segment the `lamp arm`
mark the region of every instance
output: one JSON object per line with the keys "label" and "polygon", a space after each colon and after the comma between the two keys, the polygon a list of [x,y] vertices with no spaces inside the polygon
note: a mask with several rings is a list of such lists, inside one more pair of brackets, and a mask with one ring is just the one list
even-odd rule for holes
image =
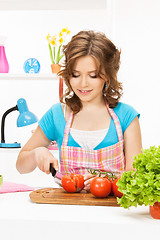
{"label": "lamp arm", "polygon": [[5,125],[5,119],[8,114],[13,111],[18,110],[17,104],[16,106],[9,109],[3,114],[1,122],[1,143],[5,143],[4,129]]}

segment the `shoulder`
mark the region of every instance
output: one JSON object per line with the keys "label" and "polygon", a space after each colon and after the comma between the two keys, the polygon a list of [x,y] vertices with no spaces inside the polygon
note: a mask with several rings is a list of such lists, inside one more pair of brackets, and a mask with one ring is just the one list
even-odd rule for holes
{"label": "shoulder", "polygon": [[61,113],[62,111],[62,105],[59,101],[58,103],[52,105],[50,109],[48,110],[51,111],[53,113]]}
{"label": "shoulder", "polygon": [[114,111],[118,117],[120,121],[122,127],[122,131],[124,132],[134,119],[136,117],[140,118],[140,115],[135,108],[130,105],[125,103],[119,102],[117,106],[114,108],[113,109]]}
{"label": "shoulder", "polygon": [[122,115],[129,113],[135,112],[136,111],[135,108],[128,104],[121,102],[119,102],[117,106],[114,108],[112,109],[118,114],[124,114]]}
{"label": "shoulder", "polygon": [[42,117],[42,119],[49,119],[49,118],[53,119],[59,115],[61,115],[62,111],[61,103],[55,103],[57,104],[53,104],[46,112]]}
{"label": "shoulder", "polygon": [[61,103],[57,103],[53,105],[46,111],[46,112],[42,117],[38,123],[38,124],[41,128],[49,140],[53,140],[54,138],[57,126],[59,126],[59,122],[63,119],[63,113],[61,105]]}

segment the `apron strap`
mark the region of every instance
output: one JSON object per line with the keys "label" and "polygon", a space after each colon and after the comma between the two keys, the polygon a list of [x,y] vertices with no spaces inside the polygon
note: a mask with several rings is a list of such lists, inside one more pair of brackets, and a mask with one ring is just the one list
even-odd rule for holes
{"label": "apron strap", "polygon": [[123,135],[122,130],[119,119],[115,113],[113,109],[109,108],[109,106],[106,101],[106,105],[108,110],[110,114],[113,119],[117,132],[118,138],[119,141],[123,140]]}
{"label": "apron strap", "polygon": [[69,134],[72,121],[73,117],[73,112],[71,112],[68,117],[65,128],[64,133],[63,141],[62,145],[67,146],[68,142]]}

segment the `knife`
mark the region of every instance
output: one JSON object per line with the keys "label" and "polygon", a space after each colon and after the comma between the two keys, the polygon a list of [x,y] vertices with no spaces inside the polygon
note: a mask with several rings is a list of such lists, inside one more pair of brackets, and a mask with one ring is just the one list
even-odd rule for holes
{"label": "knife", "polygon": [[51,163],[50,166],[50,171],[55,180],[55,181],[58,185],[62,187],[61,180],[63,176],[63,174],[55,170],[55,169],[52,165]]}

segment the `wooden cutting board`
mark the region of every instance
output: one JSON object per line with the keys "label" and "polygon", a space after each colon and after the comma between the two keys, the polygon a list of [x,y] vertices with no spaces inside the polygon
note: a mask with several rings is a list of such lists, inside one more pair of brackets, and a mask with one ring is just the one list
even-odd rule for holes
{"label": "wooden cutting board", "polygon": [[30,195],[29,194],[31,200],[36,203],[56,204],[75,205],[84,205],[103,206],[119,206],[117,203],[116,197],[112,196],[110,196],[106,198],[97,198],[90,193],[86,193],[85,191],[81,191],[80,193],[68,193],[63,190],[63,188],[44,188],[31,192]]}

